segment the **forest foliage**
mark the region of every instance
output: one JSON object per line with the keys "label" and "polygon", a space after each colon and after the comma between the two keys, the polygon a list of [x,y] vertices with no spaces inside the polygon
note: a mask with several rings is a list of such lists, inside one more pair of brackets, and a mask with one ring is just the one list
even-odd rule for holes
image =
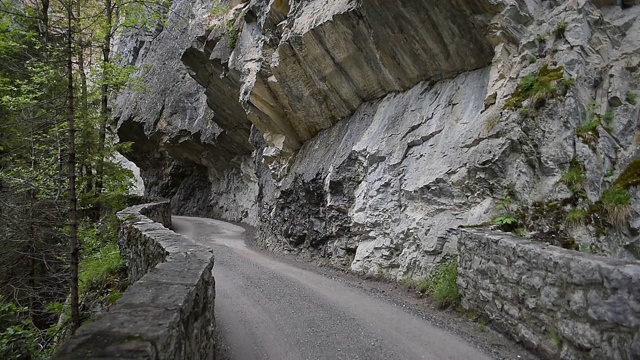
{"label": "forest foliage", "polygon": [[3,0],[0,4],[0,359],[30,359],[47,358],[51,351],[93,313],[113,303],[126,287],[126,272],[117,247],[115,212],[123,208],[132,186],[132,173],[114,160],[114,152],[128,152],[129,144],[118,144],[114,134],[110,110],[110,99],[123,87],[137,82],[135,65],[123,63],[113,52],[113,41],[122,33],[143,28],[153,28],[163,21],[170,3],[165,1],[84,0],[35,1]]}

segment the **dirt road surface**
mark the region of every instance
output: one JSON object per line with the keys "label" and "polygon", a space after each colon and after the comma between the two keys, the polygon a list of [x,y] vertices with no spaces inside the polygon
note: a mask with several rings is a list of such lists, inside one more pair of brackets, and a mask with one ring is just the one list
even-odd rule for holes
{"label": "dirt road surface", "polygon": [[212,248],[215,256],[214,274],[216,283],[216,323],[218,334],[218,359],[246,360],[351,359],[374,359],[483,360],[492,358],[457,335],[435,326],[401,306],[374,296],[347,283],[269,256],[246,245],[242,227],[216,220],[173,216],[174,230]]}

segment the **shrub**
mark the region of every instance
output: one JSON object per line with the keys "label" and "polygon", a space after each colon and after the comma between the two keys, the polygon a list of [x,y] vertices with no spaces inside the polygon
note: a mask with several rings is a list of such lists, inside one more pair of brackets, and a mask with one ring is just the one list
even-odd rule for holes
{"label": "shrub", "polygon": [[637,103],[637,94],[633,92],[629,91],[631,92],[627,92],[625,99],[628,103],[632,105],[636,105]]}
{"label": "shrub", "polygon": [[20,307],[12,302],[7,302],[1,295],[0,298],[0,358],[9,360],[36,359],[45,359],[47,357],[40,344],[41,338],[38,330],[33,324],[25,315],[28,309]]}

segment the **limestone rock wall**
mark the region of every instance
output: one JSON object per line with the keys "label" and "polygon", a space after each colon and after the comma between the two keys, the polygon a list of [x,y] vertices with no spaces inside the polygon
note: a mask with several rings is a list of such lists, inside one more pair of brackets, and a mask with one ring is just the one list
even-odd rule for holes
{"label": "limestone rock wall", "polygon": [[122,253],[127,262],[130,278],[134,282],[116,303],[111,310],[95,321],[81,327],[71,339],[59,347],[52,359],[154,359],[213,359],[215,346],[214,319],[215,284],[212,274],[213,256],[210,250],[164,227],[160,222],[170,224],[169,202],[133,206],[117,214],[121,223],[120,232]]}
{"label": "limestone rock wall", "polygon": [[464,229],[458,241],[459,259],[459,275],[458,282],[463,301],[463,306],[490,320],[492,324],[549,359],[640,359],[640,266],[638,262],[614,260],[539,244],[503,233]]}
{"label": "limestone rock wall", "polygon": [[[456,256],[459,225],[488,225],[496,216],[517,216],[519,233],[529,238],[619,259],[640,259],[640,201],[637,182],[626,183],[630,201],[620,211],[620,223],[604,205],[602,198],[640,157],[640,106],[631,98],[640,94],[640,6],[605,1],[471,0],[448,2],[319,0],[299,1],[236,1],[220,12],[210,12],[211,3],[185,0],[173,2],[171,11],[191,20],[164,29],[143,45],[134,63],[159,70],[148,77],[149,88],[158,87],[158,95],[127,93],[119,97],[113,112],[119,116],[119,134],[136,142],[134,159],[146,172],[148,193],[171,197],[174,211],[249,223],[258,227],[258,240],[266,247],[300,253],[355,271],[380,274],[394,279],[424,277],[440,260]],[[564,80],[540,84],[515,107],[507,107],[522,83],[538,77],[551,68]],[[579,167],[578,185],[568,182],[566,175]]]}

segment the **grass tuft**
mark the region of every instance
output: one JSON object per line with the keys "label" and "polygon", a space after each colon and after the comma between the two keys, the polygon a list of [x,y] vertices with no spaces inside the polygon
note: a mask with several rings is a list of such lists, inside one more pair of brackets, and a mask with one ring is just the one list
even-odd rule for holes
{"label": "grass tuft", "polygon": [[588,210],[581,208],[574,208],[569,211],[566,215],[565,219],[565,223],[570,227],[577,227],[585,224],[589,215]]}
{"label": "grass tuft", "polygon": [[627,221],[631,214],[631,196],[630,192],[619,185],[614,185],[614,186],[604,191],[601,199],[603,207],[610,223],[617,225],[622,225]]}
{"label": "grass tuft", "polygon": [[586,181],[586,176],[582,167],[575,157],[571,162],[569,169],[561,178],[559,182],[565,185],[574,193],[578,193],[584,189],[584,185]]}
{"label": "grass tuft", "polygon": [[501,120],[499,116],[492,116],[494,117],[487,118],[487,119],[485,122],[485,129],[489,132],[493,130],[500,122],[500,120]]}
{"label": "grass tuft", "polygon": [[116,244],[107,244],[96,253],[82,261],[79,267],[79,274],[80,294],[92,289],[100,289],[107,288],[113,281],[118,282],[126,268],[125,263],[121,256],[118,248]]}
{"label": "grass tuft", "polygon": [[554,32],[555,36],[557,39],[564,38],[566,30],[568,26],[568,23],[564,19],[560,21],[559,21],[556,26]]}
{"label": "grass tuft", "polygon": [[456,260],[440,263],[429,277],[418,280],[415,287],[418,292],[422,293],[426,293],[432,296],[438,306],[444,308],[454,306],[458,304],[460,300],[460,295],[458,290],[457,281],[458,273]]}
{"label": "grass tuft", "polygon": [[505,103],[504,109],[514,109],[521,108],[525,101],[531,100],[531,106],[536,110],[545,106],[547,100],[561,95],[565,95],[568,90],[574,83],[573,79],[564,78],[564,68],[560,66],[551,70],[546,63],[539,69],[537,73],[528,75],[523,78],[517,86],[515,91]]}

